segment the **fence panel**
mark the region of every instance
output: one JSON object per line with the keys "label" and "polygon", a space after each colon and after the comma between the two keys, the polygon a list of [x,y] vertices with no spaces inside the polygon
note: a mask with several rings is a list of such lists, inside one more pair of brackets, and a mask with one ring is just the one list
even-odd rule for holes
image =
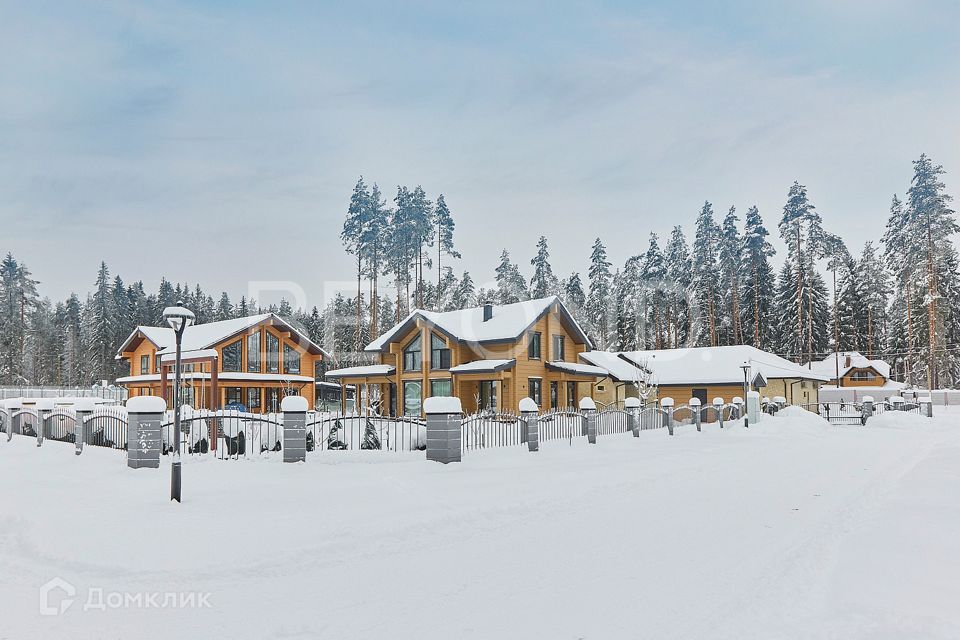
{"label": "fence panel", "polygon": [[525,419],[516,414],[501,412],[488,412],[474,414],[466,417],[461,421],[462,433],[462,449],[467,450],[520,445],[526,441],[526,431],[527,423]]}
{"label": "fence panel", "polygon": [[666,411],[655,405],[649,405],[641,410],[640,415],[640,429],[643,430],[662,428],[666,426]]}
{"label": "fence panel", "polygon": [[128,423],[126,409],[122,407],[98,407],[93,413],[84,419],[84,429],[87,445],[98,446],[127,450],[127,427]]}
{"label": "fence panel", "polygon": [[619,409],[608,409],[598,412],[597,417],[597,435],[609,435],[621,433],[626,433],[630,431],[629,419],[629,415],[627,411]]}
{"label": "fence panel", "polygon": [[44,438],[64,442],[75,442],[76,424],[77,421],[76,414],[72,409],[58,408],[44,417]]}
{"label": "fence panel", "polygon": [[397,451],[415,451],[426,450],[426,422],[420,418],[349,414],[321,414],[308,415],[307,426],[307,451],[322,450],[370,450]]}
{"label": "fence panel", "polygon": [[41,425],[41,420],[37,411],[33,409],[22,409],[12,414],[11,419],[15,419],[19,418],[19,434],[31,437],[36,437]]}
{"label": "fence panel", "polygon": [[539,438],[540,442],[564,439],[572,442],[573,438],[583,435],[583,417],[580,412],[569,409],[557,409],[540,414],[538,421]]}

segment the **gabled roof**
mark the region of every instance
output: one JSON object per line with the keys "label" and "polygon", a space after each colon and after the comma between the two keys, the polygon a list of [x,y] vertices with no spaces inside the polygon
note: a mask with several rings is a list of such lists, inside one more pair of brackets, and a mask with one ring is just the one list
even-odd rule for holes
{"label": "gabled roof", "polygon": [[402,321],[367,346],[365,352],[382,352],[393,340],[406,334],[416,323],[418,319],[428,324],[447,336],[459,342],[474,343],[509,342],[517,339],[550,310],[552,305],[557,304],[561,320],[573,337],[581,343],[590,346],[589,338],[556,295],[544,298],[503,305],[494,305],[491,319],[483,321],[483,306],[448,312],[437,312],[422,310],[414,310]]}
{"label": "gabled roof", "polygon": [[829,377],[771,353],[746,345],[730,346],[687,348],[624,352],[622,357],[639,366],[644,366],[652,372],[654,380],[658,385],[719,384],[743,384],[744,373],[741,364],[749,361],[751,368],[750,379],[760,373],[766,380],[792,378],[824,382],[829,381]]}
{"label": "gabled roof", "polygon": [[[262,314],[221,321],[189,326],[184,332],[182,346],[183,352],[198,351],[208,349],[232,337],[269,320],[297,336],[299,342],[306,346],[309,352],[328,355],[323,349],[311,341],[308,336],[289,323],[273,313]],[[118,350],[117,359],[121,359],[123,353],[136,338],[138,333],[142,335],[156,346],[160,355],[175,351],[175,337],[172,329],[164,327],[138,326],[124,342]]]}
{"label": "gabled roof", "polygon": [[633,363],[621,357],[618,352],[599,351],[594,351],[582,352],[579,357],[587,363],[604,369],[607,373],[614,381],[619,382],[637,383],[641,374],[641,368]]}
{"label": "gabled roof", "polygon": [[[870,359],[855,351],[833,353],[822,360],[809,363],[811,370],[826,375],[831,379],[836,378],[838,364],[839,366],[839,374],[842,378],[853,369],[862,369],[871,368],[884,378],[890,378],[890,365],[883,360],[875,359]],[[850,365],[846,365],[848,356],[850,360]]]}

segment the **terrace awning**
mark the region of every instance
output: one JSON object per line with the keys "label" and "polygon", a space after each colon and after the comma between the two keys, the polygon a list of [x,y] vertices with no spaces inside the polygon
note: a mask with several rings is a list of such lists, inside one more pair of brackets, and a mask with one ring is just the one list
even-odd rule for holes
{"label": "terrace awning", "polygon": [[609,375],[606,369],[596,366],[570,362],[558,361],[544,363],[547,369],[575,375],[598,377],[605,377]]}
{"label": "terrace awning", "polygon": [[395,374],[395,367],[391,365],[380,364],[369,365],[350,367],[327,371],[324,377],[334,379],[360,378],[383,377]]}
{"label": "terrace awning", "polygon": [[516,359],[490,359],[486,360],[479,360],[466,363],[449,368],[450,374],[457,375],[475,374],[486,373],[496,373],[513,368],[516,363]]}

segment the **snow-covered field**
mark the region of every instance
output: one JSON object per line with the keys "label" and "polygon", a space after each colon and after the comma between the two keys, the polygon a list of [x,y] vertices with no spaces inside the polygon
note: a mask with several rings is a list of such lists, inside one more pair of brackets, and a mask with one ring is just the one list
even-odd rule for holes
{"label": "snow-covered field", "polygon": [[[941,412],[932,421],[914,416],[878,417],[867,427],[830,427],[806,416],[768,418],[748,430],[682,427],[672,439],[662,430],[602,437],[599,444],[548,442],[535,454],[519,447],[471,453],[462,465],[427,464],[422,453],[317,452],[305,464],[283,465],[277,456],[246,461],[184,460],[184,504],[167,502],[169,469],[128,471],[122,453],[90,447],[77,458],[72,445],[17,437],[0,447],[0,638],[777,638],[959,638],[960,620],[960,413]],[[64,581],[72,599],[56,588],[42,604],[40,587],[56,577]],[[101,593],[108,608],[84,610],[90,596]],[[60,615],[41,615],[40,604],[67,609]],[[179,606],[159,608],[169,592]]]}

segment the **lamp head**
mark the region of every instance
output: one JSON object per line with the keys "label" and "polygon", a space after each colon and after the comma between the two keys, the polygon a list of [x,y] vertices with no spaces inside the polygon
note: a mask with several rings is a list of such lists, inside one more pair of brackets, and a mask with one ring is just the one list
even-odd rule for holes
{"label": "lamp head", "polygon": [[189,326],[195,322],[195,314],[190,310],[184,307],[182,302],[178,301],[175,306],[165,308],[163,312],[163,316],[168,325],[176,331]]}

